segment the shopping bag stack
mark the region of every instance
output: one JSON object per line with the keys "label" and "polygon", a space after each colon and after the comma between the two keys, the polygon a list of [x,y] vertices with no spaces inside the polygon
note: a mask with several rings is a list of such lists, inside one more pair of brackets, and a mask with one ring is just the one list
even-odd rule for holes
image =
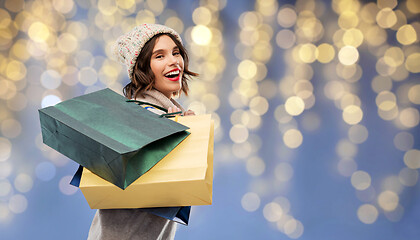
{"label": "shopping bag stack", "polygon": [[182,206],[211,204],[212,198],[213,164],[213,123],[209,115],[177,117],[171,119],[163,118],[131,102],[127,102],[125,98],[109,89],[106,89],[71,99],[50,107],[44,108],[39,110],[43,139],[44,143],[75,161],[82,166],[75,175],[72,183],[80,188],[91,208],[95,209],[140,208],[158,215],[173,219],[177,217],[188,223],[189,207]]}

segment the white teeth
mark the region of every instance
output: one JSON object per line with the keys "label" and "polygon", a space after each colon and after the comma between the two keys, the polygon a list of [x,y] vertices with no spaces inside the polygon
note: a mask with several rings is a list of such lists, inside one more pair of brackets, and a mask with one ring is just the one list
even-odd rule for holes
{"label": "white teeth", "polygon": [[165,76],[177,75],[181,72],[178,70],[174,70],[176,71],[173,71],[169,73],[165,74]]}

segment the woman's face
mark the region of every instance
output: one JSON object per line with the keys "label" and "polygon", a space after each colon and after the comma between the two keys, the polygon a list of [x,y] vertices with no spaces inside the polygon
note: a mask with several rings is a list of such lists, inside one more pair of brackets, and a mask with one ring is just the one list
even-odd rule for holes
{"label": "woman's face", "polygon": [[182,86],[182,79],[184,67],[184,62],[179,49],[175,43],[168,35],[163,35],[156,39],[152,54],[150,64],[151,69],[154,75],[154,88],[161,92],[170,99],[174,92],[178,92]]}

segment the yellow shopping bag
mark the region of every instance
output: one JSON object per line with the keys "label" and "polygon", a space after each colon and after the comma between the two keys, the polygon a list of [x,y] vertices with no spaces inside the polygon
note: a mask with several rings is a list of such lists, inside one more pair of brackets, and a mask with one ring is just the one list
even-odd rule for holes
{"label": "yellow shopping bag", "polygon": [[124,190],[110,183],[84,168],[79,187],[84,195],[89,205],[93,209],[137,208],[182,206],[199,205],[210,205],[212,201],[213,169],[214,125],[210,115],[202,115],[198,116],[193,116],[177,117],[177,121],[182,124],[189,127],[190,135],[151,169],[135,181]]}

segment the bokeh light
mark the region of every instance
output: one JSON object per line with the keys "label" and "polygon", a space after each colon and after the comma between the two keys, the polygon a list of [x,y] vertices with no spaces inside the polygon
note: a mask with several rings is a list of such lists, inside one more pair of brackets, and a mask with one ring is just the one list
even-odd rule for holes
{"label": "bokeh light", "polygon": [[241,202],[242,206],[245,210],[249,212],[253,212],[257,210],[259,208],[260,204],[260,198],[257,194],[252,192],[247,192],[242,198]]}
{"label": "bokeh light", "polygon": [[379,213],[376,207],[370,204],[365,204],[361,206],[360,206],[357,212],[357,215],[360,221],[366,224],[371,224],[375,222],[377,220]]}

